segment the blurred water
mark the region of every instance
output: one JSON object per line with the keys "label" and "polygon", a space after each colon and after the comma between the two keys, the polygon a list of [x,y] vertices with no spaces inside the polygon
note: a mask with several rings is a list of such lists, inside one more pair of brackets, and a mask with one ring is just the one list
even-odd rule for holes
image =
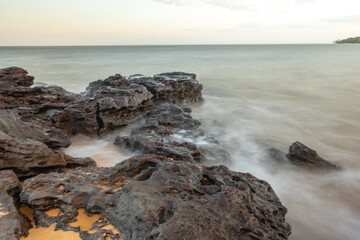
{"label": "blurred water", "polygon": [[[75,92],[82,92],[89,82],[118,73],[125,75],[140,73],[148,75],[170,71],[183,71],[196,73],[199,79],[204,85],[204,103],[193,106],[193,116],[202,120],[204,129],[216,136],[232,153],[233,163],[231,169],[250,173],[269,182],[289,211],[287,218],[293,228],[292,239],[300,240],[315,239],[357,239],[360,226],[360,116],[360,45],[276,45],[176,46],[145,46],[53,47],[0,47],[0,68],[11,66],[23,67],[36,77],[36,81],[57,84]],[[265,142],[286,151],[289,145],[296,140],[300,141],[316,150],[322,157],[342,166],[344,170],[338,173],[317,173],[278,164],[267,160],[260,143]],[[75,137],[74,143],[67,151],[74,155],[82,156],[89,155],[105,166],[113,165],[127,157],[111,145],[111,138],[96,140]]]}

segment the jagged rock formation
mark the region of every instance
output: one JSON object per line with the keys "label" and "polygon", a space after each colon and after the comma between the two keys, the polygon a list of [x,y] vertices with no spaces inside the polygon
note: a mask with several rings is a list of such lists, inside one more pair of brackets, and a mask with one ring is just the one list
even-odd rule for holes
{"label": "jagged rock formation", "polygon": [[314,169],[340,170],[341,169],[338,165],[333,164],[319,156],[316,151],[312,149],[297,141],[292,144],[289,148],[289,153],[287,154],[275,148],[269,148],[268,151],[271,157],[277,161],[286,162],[293,164],[297,166],[302,167]]}
{"label": "jagged rock formation", "polygon": [[190,116],[191,109],[187,108],[183,109],[177,105],[166,103],[158,107],[154,110],[150,112],[146,119],[145,123],[132,131],[130,136],[115,137],[115,145],[134,152],[149,154],[155,154],[164,156],[172,160],[195,162],[203,162],[206,160],[208,164],[230,162],[230,157],[227,151],[213,138],[208,136],[199,127],[201,123]]}
{"label": "jagged rock formation", "polygon": [[[212,160],[228,161],[228,154],[217,141],[207,135],[199,128],[200,122],[191,118],[190,109],[176,106],[201,100],[202,85],[197,81],[195,75],[180,72],[160,74],[150,77],[134,75],[127,78],[117,75],[91,83],[84,94],[74,94],[56,86],[32,86],[34,78],[21,68],[11,67],[0,71],[0,239],[21,239],[28,234],[36,239],[36,229],[48,228],[53,235],[48,236],[56,239],[65,236],[71,239],[262,239],[287,239],[290,233],[290,227],[285,221],[286,208],[282,205],[269,184],[248,174],[232,172],[224,166],[208,167],[195,165]],[[147,115],[145,124],[134,130],[130,136],[118,138],[116,143],[129,149],[159,155],[140,155],[122,162],[111,168],[97,168],[93,159],[74,158],[63,153],[58,148],[70,146],[70,137],[76,134],[92,136],[105,134],[126,125]],[[23,191],[17,177],[26,180]],[[25,209],[30,209],[34,213],[29,215]]]}
{"label": "jagged rock formation", "polygon": [[59,214],[50,220],[41,223],[48,226],[57,221],[57,227],[64,230],[80,231],[84,239],[93,239],[93,234],[99,234],[105,223],[99,224],[96,220],[91,231],[83,231],[70,227],[74,219],[73,209],[83,208],[89,213],[96,214],[100,213],[108,225],[116,228],[120,232],[108,231],[109,239],[115,239],[121,235],[125,239],[286,239],[290,232],[290,227],[285,221],[286,208],[282,206],[269,184],[256,178],[251,175],[233,172],[223,166],[209,167],[201,167],[188,162],[168,161],[165,157],[153,155],[141,155],[121,162],[112,168],[85,168],[73,170],[66,173],[59,173],[41,174],[25,181],[25,188],[21,195],[21,201],[27,204],[31,204],[35,209],[36,218],[41,219],[43,212],[53,208],[61,209]]}

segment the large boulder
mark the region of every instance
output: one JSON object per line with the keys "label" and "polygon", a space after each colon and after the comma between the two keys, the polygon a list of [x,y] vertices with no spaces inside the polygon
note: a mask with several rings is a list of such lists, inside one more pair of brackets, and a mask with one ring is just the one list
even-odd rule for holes
{"label": "large boulder", "polygon": [[[64,173],[57,173],[41,174],[25,181],[25,188],[21,194],[21,201],[27,204],[31,204],[35,209],[35,219],[45,227],[55,223],[58,230],[79,232],[83,239],[93,239],[95,235],[103,234],[103,229],[111,229],[108,233],[108,239],[136,239],[287,239],[290,233],[290,227],[285,221],[286,208],[282,205],[269,184],[248,174],[234,172],[223,166],[209,167],[202,167],[189,162],[169,161],[164,157],[153,155],[141,155],[124,161],[111,168],[80,168]],[[87,229],[73,228],[78,215],[84,213],[90,214],[100,214]],[[57,213],[50,219],[46,217],[47,221],[42,221],[44,212],[50,209],[58,209]],[[104,224],[110,227],[105,228]]]}
{"label": "large boulder", "polygon": [[146,154],[153,154],[162,155],[170,159],[175,160],[203,163],[211,164],[230,161],[230,157],[227,151],[213,138],[206,135],[199,127],[201,122],[191,117],[191,110],[188,108],[182,108],[173,104],[166,103],[159,106],[148,114],[146,118],[146,122],[133,130],[129,136],[120,136],[115,138],[114,144],[123,149],[134,152]]}

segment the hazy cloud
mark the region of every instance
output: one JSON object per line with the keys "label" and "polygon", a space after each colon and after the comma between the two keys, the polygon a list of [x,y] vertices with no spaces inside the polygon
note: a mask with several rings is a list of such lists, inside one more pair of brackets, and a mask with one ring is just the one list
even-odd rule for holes
{"label": "hazy cloud", "polygon": [[336,23],[347,23],[359,24],[360,22],[360,14],[358,15],[352,15],[336,17],[332,18],[323,19],[321,20],[325,22]]}
{"label": "hazy cloud", "polygon": [[234,0],[199,0],[195,1],[191,0],[154,0],[152,1],[160,2],[166,4],[181,6],[194,6],[209,5],[226,8],[229,9],[237,9],[235,10],[248,9],[252,7],[244,1]]}
{"label": "hazy cloud", "polygon": [[[232,10],[244,10],[255,9],[262,5],[265,2],[261,0],[205,0],[199,0],[195,1],[191,0],[154,0],[152,1],[160,2],[166,4],[181,6],[194,6],[209,5],[213,6],[220,7]],[[312,3],[318,0],[276,0],[278,1],[299,4],[303,4]]]}

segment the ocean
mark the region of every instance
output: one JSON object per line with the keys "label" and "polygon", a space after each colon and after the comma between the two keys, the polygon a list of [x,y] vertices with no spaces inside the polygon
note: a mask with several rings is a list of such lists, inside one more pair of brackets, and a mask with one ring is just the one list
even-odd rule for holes
{"label": "ocean", "polygon": [[[149,75],[163,72],[180,71],[195,73],[204,87],[203,94],[205,101],[192,105],[193,117],[201,120],[203,129],[217,138],[231,154],[233,163],[227,166],[233,170],[250,173],[270,183],[282,202],[288,209],[287,220],[292,226],[291,240],[307,240],[358,239],[360,225],[360,45],[310,44],[307,45],[214,45],[184,46],[85,46],[63,47],[0,47],[0,68],[12,66],[22,67],[35,77],[35,81],[59,85],[70,91],[77,92],[84,91],[89,82],[107,77],[119,73],[126,76],[139,73]],[[338,172],[327,172],[311,171],[287,165],[282,165],[269,159],[264,152],[264,144],[274,146],[285,152],[294,141],[300,141],[317,151],[319,155],[344,169]],[[76,156],[89,156],[97,160],[100,166],[112,166],[129,156],[121,152],[112,145],[112,135],[99,139],[91,139],[81,136],[73,138],[73,145],[63,151]],[[129,129],[124,129],[120,134],[125,134]]]}

